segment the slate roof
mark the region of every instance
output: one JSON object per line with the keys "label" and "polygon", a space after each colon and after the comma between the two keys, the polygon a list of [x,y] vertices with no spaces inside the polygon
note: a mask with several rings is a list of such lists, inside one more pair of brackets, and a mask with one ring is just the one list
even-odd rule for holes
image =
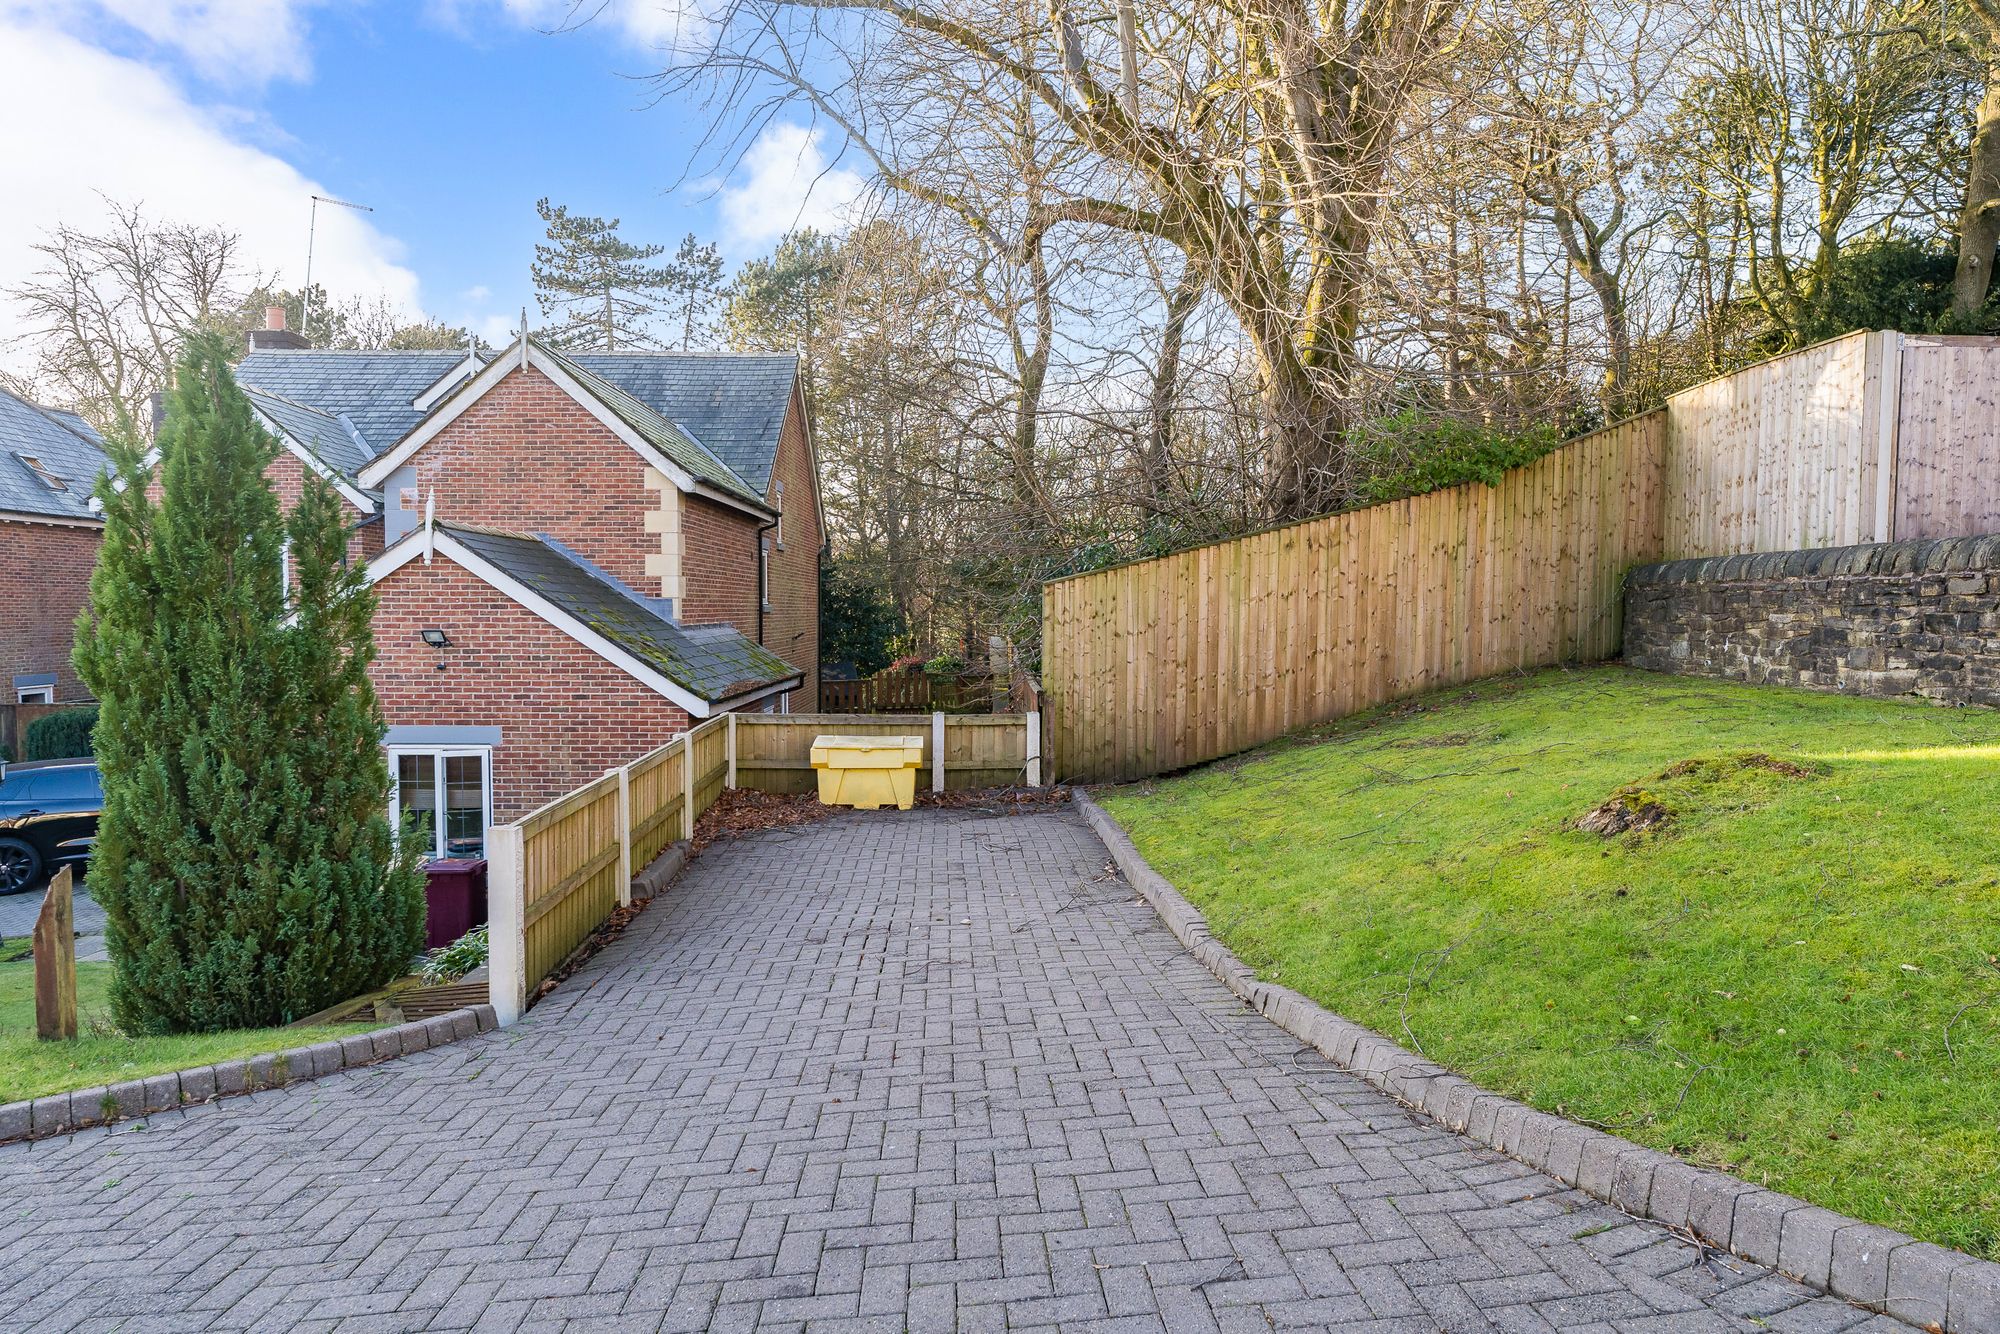
{"label": "slate roof", "polygon": [[[98,475],[109,466],[101,437],[75,414],[44,409],[0,389],[0,512],[23,513],[61,519],[95,519],[88,503]],[[20,457],[33,458],[65,484],[63,491],[50,488]]]}
{"label": "slate roof", "polygon": [[[762,504],[799,365],[794,354],[612,353],[555,352],[537,340],[537,346],[553,355],[626,423],[702,480]],[[371,455],[383,454],[426,417],[410,403],[465,359],[463,351],[342,351],[269,349],[253,352],[236,369],[242,385],[351,423],[361,434]]]}
{"label": "slate roof", "polygon": [[235,368],[239,383],[353,422],[373,454],[383,453],[426,416],[410,404],[466,358],[463,349],[408,351],[265,350],[254,351]]}
{"label": "slate roof", "polygon": [[767,493],[779,436],[798,369],[796,354],[567,353],[571,361],[615,384],[687,431],[761,495]]}
{"label": "slate roof", "polygon": [[632,394],[538,341],[536,346],[576,379],[579,385],[639,435],[695,477],[758,506],[764,504],[761,492],[747,483],[701,441]]}
{"label": "slate roof", "polygon": [[[800,671],[730,626],[684,627],[673,623],[654,605],[551,539],[467,525],[438,523],[438,529],[583,624],[711,704],[802,676]],[[404,540],[422,541],[420,533]]]}
{"label": "slate roof", "polygon": [[310,451],[329,467],[349,478],[374,455],[341,418],[256,388],[245,386],[245,394],[256,409],[293,440]]}

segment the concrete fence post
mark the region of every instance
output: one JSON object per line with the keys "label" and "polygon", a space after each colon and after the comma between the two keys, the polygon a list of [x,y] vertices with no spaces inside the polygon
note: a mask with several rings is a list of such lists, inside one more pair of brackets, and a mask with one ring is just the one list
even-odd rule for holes
{"label": "concrete fence post", "polygon": [[694,835],[696,814],[694,805],[695,775],[694,771],[695,763],[693,747],[693,728],[691,719],[690,729],[682,734],[683,804],[683,836],[691,841]]}
{"label": "concrete fence post", "polygon": [[633,853],[633,828],[630,785],[630,766],[621,766],[615,770],[618,782],[617,811],[617,833],[620,849],[620,867],[618,885],[618,902],[620,907],[629,907],[632,901]]}
{"label": "concrete fence post", "polygon": [[738,714],[733,711],[727,714],[727,732],[726,747],[727,763],[726,788],[733,790],[738,786],[737,774],[738,722]]}
{"label": "concrete fence post", "polygon": [[932,715],[932,765],[931,786],[933,794],[941,794],[946,790],[945,715],[942,711],[934,711]]}
{"label": "concrete fence post", "polygon": [[519,823],[492,827],[488,838],[489,998],[501,1027],[518,1022],[526,1007],[524,836]]}
{"label": "concrete fence post", "polygon": [[1042,786],[1041,771],[1041,715],[1039,711],[1031,710],[1025,714],[1025,730],[1026,780],[1029,787],[1038,787]]}

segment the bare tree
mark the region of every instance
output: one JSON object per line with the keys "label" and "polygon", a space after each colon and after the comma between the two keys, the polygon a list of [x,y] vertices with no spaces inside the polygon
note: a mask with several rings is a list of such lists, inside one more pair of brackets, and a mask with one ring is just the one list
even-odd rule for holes
{"label": "bare tree", "polygon": [[99,232],[61,224],[33,248],[42,266],[10,294],[25,311],[28,339],[36,351],[36,377],[50,395],[75,406],[91,421],[107,428],[123,420],[144,427],[148,396],[165,386],[186,338],[201,331],[235,328],[244,293],[251,284],[238,258],[239,237],[222,227],[160,222],[145,215],[142,206],[106,200],[110,219]]}
{"label": "bare tree", "polygon": [[[966,128],[963,109],[1016,98],[1031,107],[1046,157],[1068,163],[1037,200],[1023,200],[1022,251],[1053,229],[1071,225],[1163,239],[1183,251],[1237,317],[1256,358],[1269,437],[1269,484],[1275,512],[1302,515],[1338,502],[1346,485],[1345,426],[1383,177],[1414,90],[1449,51],[1462,10],[1461,0],[1372,0],[1318,7],[1240,0],[1193,10],[1157,2],[1121,15],[1051,0],[1046,8],[956,0],[737,0],[718,17],[707,62],[661,75],[665,90],[686,90],[705,79],[724,101],[752,108],[773,79],[789,94],[804,95],[873,152],[893,184],[927,187],[924,148]],[[924,96],[883,95],[882,65],[922,74]],[[878,112],[914,108],[924,115],[915,131]]]}
{"label": "bare tree", "polygon": [[1996,252],[2000,250],[2000,0],[1966,0],[1970,43],[1983,78],[1982,93],[1976,109],[1968,156],[1963,203],[1957,225],[1957,259],[1953,287],[1953,318],[1970,325],[1985,304],[1990,289]]}

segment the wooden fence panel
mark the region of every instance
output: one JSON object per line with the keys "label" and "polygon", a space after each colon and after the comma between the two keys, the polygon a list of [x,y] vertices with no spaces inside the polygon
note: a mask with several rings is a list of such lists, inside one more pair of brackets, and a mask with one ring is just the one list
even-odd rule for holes
{"label": "wooden fence panel", "polygon": [[1906,336],[1902,336],[1894,537],[1898,540],[2000,533],[2000,339],[1981,336]]}
{"label": "wooden fence panel", "polygon": [[622,853],[618,815],[619,785],[615,771],[549,804],[519,822],[521,842],[523,963],[529,993],[590,935],[619,902]]}
{"label": "wooden fence panel", "polygon": [[[916,773],[919,793],[931,789],[933,718],[930,714],[892,715],[819,714],[764,715],[740,714],[737,721],[737,786],[773,793],[804,793],[817,788],[809,756],[814,738],[820,735],[898,736],[915,735],[924,738],[925,762]],[[944,716],[946,791],[1024,784],[1028,755],[1028,717],[1017,714],[970,714]]]}
{"label": "wooden fence panel", "polygon": [[1891,540],[1893,519],[1889,493],[1896,469],[1897,357],[1903,341],[1898,334],[1858,332],[1758,364],[1683,391],[1669,398],[1664,554],[1670,558],[1806,548]]}
{"label": "wooden fence panel", "polygon": [[1292,729],[1417,692],[1519,667],[1610,656],[1618,647],[1621,581],[1629,566],[1660,557],[1666,417],[1659,411],[1581,438],[1487,487],[1476,483],[1048,584],[1044,593],[1043,709],[1055,778],[1091,781],[1123,780],[1163,772],[1248,748]]}
{"label": "wooden fence panel", "polygon": [[632,832],[632,866],[642,870],[683,835],[683,773],[685,747],[678,738],[631,764],[629,774]]}
{"label": "wooden fence panel", "polygon": [[687,736],[693,770],[694,817],[697,821],[719,797],[726,785],[728,770],[728,720],[726,716],[718,716],[691,730]]}

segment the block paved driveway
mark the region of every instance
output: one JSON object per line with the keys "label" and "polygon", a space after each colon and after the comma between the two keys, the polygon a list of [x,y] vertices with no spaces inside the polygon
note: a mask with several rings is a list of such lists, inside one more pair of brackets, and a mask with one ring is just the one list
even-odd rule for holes
{"label": "block paved driveway", "polygon": [[922,812],[844,817],[712,848],[631,930],[513,1029],[363,1071],[60,1140],[0,1149],[0,1325],[40,1329],[284,1329],[1055,1330],[1073,1331],[1905,1329],[1766,1274],[1701,1266],[1690,1247],[1411,1115],[1246,1010],[1190,958],[1108,866],[1104,849],[1073,813]]}

